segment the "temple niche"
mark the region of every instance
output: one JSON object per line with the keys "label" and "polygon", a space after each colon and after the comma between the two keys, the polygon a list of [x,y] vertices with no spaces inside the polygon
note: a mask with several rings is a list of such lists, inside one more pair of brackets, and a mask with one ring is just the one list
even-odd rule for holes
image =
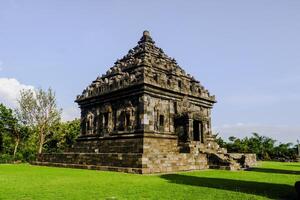
{"label": "temple niche", "polygon": [[255,160],[255,155],[249,154],[228,154],[225,149],[219,147],[211,130],[211,110],[216,102],[215,96],[210,94],[208,90],[203,87],[201,83],[192,76],[184,71],[177,63],[175,59],[166,55],[162,49],[156,46],[148,31],[144,31],[142,36],[137,45],[128,51],[127,55],[115,62],[113,66],[108,69],[106,73],[98,77],[77,96],[76,100],[81,110],[81,134],[77,139],[76,144],[65,153],[59,154],[45,154],[39,155],[38,164],[120,171],[134,173],[155,173],[205,169],[211,168],[238,169],[251,166]]}

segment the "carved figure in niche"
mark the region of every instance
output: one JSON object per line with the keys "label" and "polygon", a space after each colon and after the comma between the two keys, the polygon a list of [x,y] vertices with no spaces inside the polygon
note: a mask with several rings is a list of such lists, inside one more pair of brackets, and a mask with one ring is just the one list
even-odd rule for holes
{"label": "carved figure in niche", "polygon": [[112,109],[110,104],[105,104],[107,105],[104,105],[101,111],[103,117],[102,118],[102,126],[105,132],[106,132],[110,133],[112,130],[113,129],[112,124]]}
{"label": "carved figure in niche", "polygon": [[186,113],[187,113],[191,111],[191,105],[189,101],[187,96],[183,97],[183,98],[181,102],[178,102],[178,107],[177,105],[178,110],[177,108],[178,113],[183,113],[181,114]]}
{"label": "carved figure in niche", "polygon": [[159,125],[160,111],[160,103],[157,103],[154,107],[154,130],[158,131],[159,129]]}
{"label": "carved figure in niche", "polygon": [[135,109],[130,101],[127,102],[126,101],[120,113],[119,120],[119,128],[117,128],[121,131],[125,131],[124,130],[130,131],[133,130],[134,123],[135,117]]}
{"label": "carved figure in niche", "polygon": [[101,116],[100,109],[101,108],[97,107],[94,113],[94,130],[95,134],[101,134],[101,127],[102,129],[101,124]]}
{"label": "carved figure in niche", "polygon": [[132,131],[133,120],[132,122],[133,108],[131,107],[127,108],[126,107],[125,114],[125,125],[126,129],[130,131],[131,129]]}
{"label": "carved figure in niche", "polygon": [[89,112],[87,116],[86,125],[86,133],[89,134],[93,134],[94,124],[94,114],[91,112]]}
{"label": "carved figure in niche", "polygon": [[153,80],[157,83],[159,80],[159,75],[157,74],[153,74]]}
{"label": "carved figure in niche", "polygon": [[136,82],[136,76],[133,74],[131,74],[130,77],[130,82],[132,83]]}
{"label": "carved figure in niche", "polygon": [[169,76],[167,79],[167,86],[170,87],[171,87],[171,78]]}
{"label": "carved figure in niche", "polygon": [[119,115],[119,119],[118,122],[119,120],[118,130],[120,131],[124,131],[125,129],[125,112],[122,110]]}
{"label": "carved figure in niche", "polygon": [[168,78],[167,79],[167,75],[163,73],[164,74],[161,74],[160,84],[164,87],[166,87]]}

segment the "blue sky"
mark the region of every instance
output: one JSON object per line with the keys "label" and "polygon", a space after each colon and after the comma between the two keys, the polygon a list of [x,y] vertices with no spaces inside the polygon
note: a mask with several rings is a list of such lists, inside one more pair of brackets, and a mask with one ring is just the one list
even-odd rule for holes
{"label": "blue sky", "polygon": [[74,99],[85,87],[99,75],[103,74],[116,60],[126,54],[130,48],[134,47],[145,29],[149,30],[157,45],[165,50],[168,55],[175,58],[179,64],[189,73],[195,76],[211,93],[216,95],[218,101],[213,110],[213,124],[215,131],[225,138],[231,135],[248,136],[254,131],[277,139],[282,142],[295,142],[300,136],[300,4],[298,0],[290,0],[212,1],[136,1],[48,0],[0,0],[0,100],[11,107],[15,106],[15,99],[20,88],[45,88],[52,87],[56,92],[58,103],[64,110],[64,119],[71,119],[79,115]]}

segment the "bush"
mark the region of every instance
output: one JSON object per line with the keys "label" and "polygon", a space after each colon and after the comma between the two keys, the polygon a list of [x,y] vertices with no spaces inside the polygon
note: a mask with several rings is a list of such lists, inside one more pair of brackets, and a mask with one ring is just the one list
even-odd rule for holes
{"label": "bush", "polygon": [[1,154],[0,157],[0,163],[12,163],[13,161],[13,156],[8,154]]}
{"label": "bush", "polygon": [[229,142],[224,142],[220,137],[216,140],[221,147],[225,147],[229,153],[255,153],[258,160],[267,160],[288,161],[295,161],[297,157],[297,151],[295,146],[294,148],[292,143],[281,143],[278,145],[276,145],[276,140],[266,136],[262,136],[256,133],[252,133],[254,134],[250,137],[246,137],[241,139],[233,136],[229,137]]}

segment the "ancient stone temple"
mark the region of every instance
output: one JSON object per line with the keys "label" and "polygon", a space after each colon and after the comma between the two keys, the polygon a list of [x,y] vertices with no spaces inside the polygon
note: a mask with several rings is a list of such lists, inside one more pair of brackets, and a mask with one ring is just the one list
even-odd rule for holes
{"label": "ancient stone temple", "polygon": [[176,60],[167,56],[162,49],[156,46],[148,31],[144,32],[136,47],[132,49],[121,59],[117,60],[111,68],[104,75],[100,76],[90,84],[76,100],[81,110],[81,133],[75,145],[65,153],[59,154],[40,154],[36,164],[120,171],[134,173],[156,173],[213,168],[236,169],[252,165],[255,160],[255,155],[236,154],[232,155],[226,153],[226,149],[219,148],[211,131],[211,110],[216,100],[194,77],[188,74],[177,64]]}

